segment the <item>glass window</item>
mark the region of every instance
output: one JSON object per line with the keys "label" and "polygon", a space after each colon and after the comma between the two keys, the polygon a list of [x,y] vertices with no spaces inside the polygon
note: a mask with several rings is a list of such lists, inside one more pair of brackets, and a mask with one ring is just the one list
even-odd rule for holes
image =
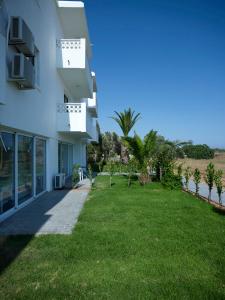
{"label": "glass window", "polygon": [[45,190],[46,180],[46,144],[45,140],[40,139],[36,139],[36,195],[44,191]]}
{"label": "glass window", "polygon": [[33,164],[33,138],[25,136],[19,135],[18,138],[18,203],[19,205],[28,199],[32,197],[33,191],[33,183],[32,185],[33,178],[32,174],[33,170],[32,166]]}
{"label": "glass window", "polygon": [[14,139],[14,135],[9,133],[1,132],[0,133],[0,214],[1,214],[15,206],[14,189],[14,158],[15,150]]}

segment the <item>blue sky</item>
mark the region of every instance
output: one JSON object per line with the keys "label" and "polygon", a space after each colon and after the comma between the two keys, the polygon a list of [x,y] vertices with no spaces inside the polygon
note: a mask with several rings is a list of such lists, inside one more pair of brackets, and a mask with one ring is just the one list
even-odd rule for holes
{"label": "blue sky", "polygon": [[121,135],[120,129],[110,117],[114,110],[119,111],[129,107],[141,113],[141,119],[134,128],[143,137],[149,130],[154,129],[171,140],[191,140],[195,143],[205,143],[217,147],[225,147],[225,0],[123,0],[86,0],[85,3],[94,55],[92,65],[97,74],[100,124],[102,131],[114,131]]}

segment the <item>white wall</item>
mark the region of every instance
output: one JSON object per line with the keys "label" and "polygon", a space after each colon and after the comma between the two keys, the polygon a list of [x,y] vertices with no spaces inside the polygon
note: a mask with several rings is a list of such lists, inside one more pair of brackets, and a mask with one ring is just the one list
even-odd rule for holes
{"label": "white wall", "polygon": [[55,0],[5,0],[6,5],[10,16],[21,16],[30,28],[35,38],[35,43],[40,53],[40,88],[32,90],[19,90],[14,83],[5,80],[4,68],[1,67],[5,64],[4,54],[4,50],[6,46],[1,34],[0,35],[0,94],[0,102],[5,99],[5,105],[0,105],[0,126],[7,127],[18,131],[30,133],[43,136],[47,138],[47,188],[49,191],[52,187],[52,176],[58,172],[58,140],[70,143],[75,144],[74,157],[79,164],[86,165],[86,154],[85,149],[86,141],[82,141],[72,135],[62,135],[57,132],[57,103],[63,103],[65,86],[57,70],[56,63],[56,40],[63,38],[62,30],[57,11]]}

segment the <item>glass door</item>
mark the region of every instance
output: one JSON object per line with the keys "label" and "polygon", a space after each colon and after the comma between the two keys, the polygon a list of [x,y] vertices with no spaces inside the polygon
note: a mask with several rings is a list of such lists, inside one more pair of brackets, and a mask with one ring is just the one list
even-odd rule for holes
{"label": "glass door", "polygon": [[26,201],[27,200],[32,197],[33,191],[33,183],[32,185],[33,179],[33,166],[32,168],[33,162],[33,139],[34,138],[26,136],[20,135],[18,137],[18,203],[19,205]]}
{"label": "glass door", "polygon": [[69,159],[68,163],[69,167],[69,174],[67,175],[72,175],[73,165],[73,146],[71,145],[67,146],[69,147],[68,150]]}
{"label": "glass door", "polygon": [[36,195],[44,191],[46,186],[46,145],[46,141],[41,139],[38,139],[37,137],[36,142]]}
{"label": "glass door", "polygon": [[14,134],[4,132],[0,132],[0,215],[7,211],[15,206],[14,187],[14,159],[15,151]]}

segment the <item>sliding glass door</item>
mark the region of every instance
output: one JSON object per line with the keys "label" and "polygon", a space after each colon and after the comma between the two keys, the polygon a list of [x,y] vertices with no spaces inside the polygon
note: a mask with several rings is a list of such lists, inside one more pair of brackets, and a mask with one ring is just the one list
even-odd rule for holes
{"label": "sliding glass door", "polygon": [[9,210],[15,206],[14,187],[14,157],[15,151],[14,134],[4,132],[0,132],[0,215]]}
{"label": "sliding glass door", "polygon": [[18,202],[19,206],[21,204],[32,197],[33,193],[33,138],[28,136],[18,135]]}
{"label": "sliding glass door", "polygon": [[58,167],[59,173],[63,173],[67,176],[72,175],[73,163],[73,145],[70,144],[60,143],[58,145]]}
{"label": "sliding glass door", "polygon": [[36,195],[37,195],[45,190],[46,182],[46,141],[41,139],[38,139],[37,137],[36,142]]}

